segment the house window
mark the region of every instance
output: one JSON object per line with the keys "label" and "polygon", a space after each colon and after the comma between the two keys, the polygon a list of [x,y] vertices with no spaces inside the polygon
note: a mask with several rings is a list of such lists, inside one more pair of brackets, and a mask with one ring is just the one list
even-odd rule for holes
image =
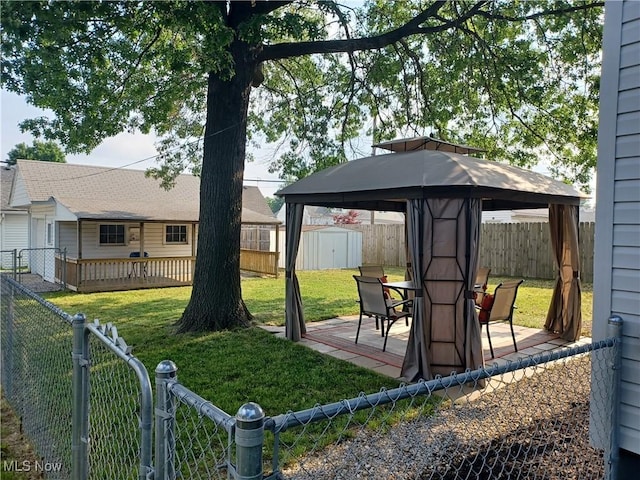
{"label": "house window", "polygon": [[165,225],[165,244],[187,244],[187,225]]}
{"label": "house window", "polygon": [[52,246],[54,243],[54,237],[53,232],[54,234],[53,223],[49,221],[46,225],[46,242],[48,246]]}
{"label": "house window", "polygon": [[121,224],[108,224],[106,225],[100,225],[99,240],[101,245],[125,245],[125,225]]}

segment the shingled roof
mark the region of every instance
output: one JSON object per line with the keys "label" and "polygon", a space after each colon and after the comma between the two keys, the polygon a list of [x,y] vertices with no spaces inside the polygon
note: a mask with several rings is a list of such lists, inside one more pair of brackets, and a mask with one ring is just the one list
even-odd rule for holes
{"label": "shingled roof", "polygon": [[[21,182],[27,196],[21,200],[14,194],[12,201],[12,207],[24,206],[38,202],[56,201],[79,219],[145,221],[166,221],[199,222],[199,200],[200,178],[190,175],[181,175],[177,177],[175,185],[172,189],[166,190],[161,187],[159,181],[145,176],[144,171],[82,165],[24,160],[19,160],[16,182]],[[249,186],[243,188],[242,224],[276,224],[280,223],[272,214],[258,188]]]}

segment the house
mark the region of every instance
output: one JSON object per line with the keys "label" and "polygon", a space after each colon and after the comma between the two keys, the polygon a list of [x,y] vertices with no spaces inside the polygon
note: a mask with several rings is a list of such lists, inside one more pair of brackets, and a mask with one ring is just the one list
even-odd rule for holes
{"label": "house", "polygon": [[22,250],[28,248],[29,242],[29,220],[27,208],[14,208],[9,205],[9,198],[13,181],[15,174],[15,168],[12,166],[0,168],[0,268],[5,269],[9,269],[14,268],[14,254],[17,256]]}
{"label": "house", "polygon": [[[598,139],[596,228],[595,235],[594,280],[593,337],[598,340],[608,337],[608,319],[613,316],[622,317],[622,352],[621,385],[618,394],[618,418],[613,427],[618,439],[620,458],[617,475],[611,478],[636,478],[640,469],[640,2],[633,0],[606,3],[603,42],[603,56],[600,92],[600,115]],[[598,438],[606,414],[592,403],[592,438]],[[592,400],[607,392],[602,380],[597,383],[595,374],[592,383]]]}
{"label": "house", "polygon": [[[339,214],[343,215],[348,213],[348,209],[321,207],[323,206],[305,206],[303,214],[303,225],[335,225],[335,215]],[[356,220],[361,224],[395,224],[404,225],[404,214],[399,212],[368,211],[366,210],[352,210],[356,212]],[[286,224],[286,210],[283,204],[276,217],[281,221],[283,225]]]}
{"label": "house", "polygon": [[[483,210],[482,217],[482,223],[544,223],[548,222],[548,209],[523,209],[521,210],[484,211]],[[590,208],[580,207],[579,214],[579,218],[580,222],[595,222],[595,211]]]}
{"label": "house", "polygon": [[[19,160],[10,196],[10,207],[27,208],[32,230],[29,247],[51,252],[34,272],[42,275],[45,280],[65,282],[69,288],[80,291],[100,291],[191,284],[197,249],[200,179],[191,175],[180,175],[171,190],[164,190],[157,180],[147,177],[143,171],[24,160]],[[242,225],[276,226],[279,222],[272,216],[264,198],[256,187],[243,187]],[[246,251],[240,267],[253,270],[252,263],[273,265],[270,273],[277,273],[277,253],[267,250],[260,252]],[[273,257],[268,262],[264,257]]]}

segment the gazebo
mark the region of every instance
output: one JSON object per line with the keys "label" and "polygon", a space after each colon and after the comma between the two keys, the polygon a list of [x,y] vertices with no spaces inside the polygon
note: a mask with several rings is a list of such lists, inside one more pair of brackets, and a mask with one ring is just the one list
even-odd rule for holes
{"label": "gazebo", "polygon": [[406,220],[408,271],[416,284],[423,286],[414,299],[413,321],[401,375],[410,382],[477,368],[483,364],[480,330],[473,298],[474,283],[479,260],[478,255],[482,211],[549,207],[553,251],[558,264],[558,275],[545,327],[572,341],[579,337],[581,325],[581,301],[578,252],[578,206],[583,195],[572,187],[542,174],[497,162],[468,156],[480,150],[425,137],[390,141],[375,146],[392,152],[358,159],[319,171],[284,188],[275,194],[284,197],[286,205],[286,337],[297,342],[306,331],[300,290],[295,270],[295,263],[301,232],[302,213],[305,205],[341,208],[404,212]]}

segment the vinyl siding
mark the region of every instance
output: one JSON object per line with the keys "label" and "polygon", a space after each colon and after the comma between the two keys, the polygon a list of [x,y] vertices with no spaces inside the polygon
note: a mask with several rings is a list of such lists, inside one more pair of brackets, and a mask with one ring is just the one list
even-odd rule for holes
{"label": "vinyl siding", "polygon": [[[99,245],[99,226],[103,223],[84,221],[82,225],[82,257],[86,259],[95,258],[124,258],[134,251],[139,251],[140,247],[139,242],[134,242],[123,245]],[[144,223],[144,249],[151,257],[191,256],[192,252],[191,224],[187,224],[187,244],[164,244],[165,223]],[[76,240],[69,234],[63,238],[71,245],[75,245]],[[131,224],[124,224],[130,227],[138,227],[139,223]],[[75,226],[72,234],[75,238]],[[103,222],[112,224],[118,222]],[[175,225],[180,223],[171,223]]]}
{"label": "vinyl siding", "polygon": [[77,222],[59,222],[57,225],[59,246],[63,250],[66,248],[68,258],[77,258],[78,254],[77,247]]}
{"label": "vinyl siding", "polygon": [[28,216],[25,212],[21,214],[17,214],[5,213],[0,225],[0,250],[8,250],[28,248],[28,224]]}
{"label": "vinyl siding", "polygon": [[12,194],[9,203],[11,207],[17,207],[26,206],[30,205],[30,201],[26,187],[25,183],[18,170],[14,179],[13,188]]}
{"label": "vinyl siding", "polygon": [[621,448],[640,454],[640,2],[627,0],[623,2],[607,2],[605,9],[605,31],[603,41],[603,63],[600,104],[600,124],[598,142],[598,172],[595,258],[594,269],[601,273],[594,278],[594,339],[606,337],[607,318],[611,315],[620,315],[624,321],[623,334],[619,429]]}

